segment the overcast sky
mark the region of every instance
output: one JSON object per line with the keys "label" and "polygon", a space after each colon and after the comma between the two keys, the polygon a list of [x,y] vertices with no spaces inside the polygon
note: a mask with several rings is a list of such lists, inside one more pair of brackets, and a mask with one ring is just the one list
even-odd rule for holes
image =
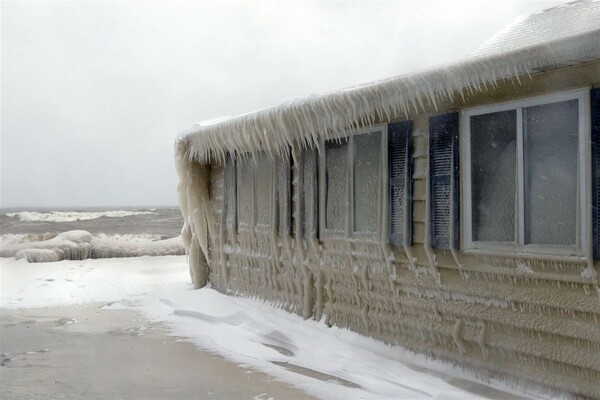
{"label": "overcast sky", "polygon": [[178,132],[197,121],[247,112],[285,101],[413,71],[460,59],[476,49],[479,44],[521,14],[538,11],[566,1],[536,1],[520,2],[506,0],[489,2],[417,1],[381,2],[63,2],[1,2],[1,64],[0,207],[43,207],[177,205],[176,176],[173,160],[173,142]]}

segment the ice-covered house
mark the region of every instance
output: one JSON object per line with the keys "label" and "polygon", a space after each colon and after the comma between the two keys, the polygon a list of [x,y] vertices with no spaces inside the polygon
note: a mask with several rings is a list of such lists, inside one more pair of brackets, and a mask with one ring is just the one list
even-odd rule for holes
{"label": "ice-covered house", "polygon": [[176,145],[181,210],[187,220],[183,230],[193,282],[199,288],[208,282],[224,293],[262,298],[308,318],[318,319],[464,366],[485,375],[505,378],[524,386],[600,398],[600,217],[597,206],[600,194],[600,1],[579,1],[519,19],[485,43],[474,55],[454,64],[300,100],[207,125],[198,124],[185,131]]}

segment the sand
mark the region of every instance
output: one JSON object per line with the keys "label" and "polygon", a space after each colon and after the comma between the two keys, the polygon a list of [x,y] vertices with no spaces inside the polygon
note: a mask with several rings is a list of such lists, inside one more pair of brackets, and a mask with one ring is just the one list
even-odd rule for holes
{"label": "sand", "polygon": [[0,309],[1,334],[0,339],[1,364],[0,371],[0,397],[7,399],[83,398],[90,399],[189,399],[193,398],[212,399],[310,399],[308,395],[257,371],[234,364],[212,353],[200,350],[191,344],[171,335],[159,324],[146,321],[135,309],[102,309],[102,303],[84,306],[55,308],[8,310]]}

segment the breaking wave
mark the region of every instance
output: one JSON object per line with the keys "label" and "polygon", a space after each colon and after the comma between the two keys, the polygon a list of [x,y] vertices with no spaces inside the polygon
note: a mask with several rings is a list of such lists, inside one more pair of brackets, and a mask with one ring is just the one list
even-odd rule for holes
{"label": "breaking wave", "polygon": [[4,214],[7,216],[13,218],[17,217],[20,221],[33,222],[70,222],[97,219],[103,217],[115,218],[140,215],[158,214],[156,212],[150,211],[139,211],[114,210],[110,211],[58,211],[42,212],[24,211]]}

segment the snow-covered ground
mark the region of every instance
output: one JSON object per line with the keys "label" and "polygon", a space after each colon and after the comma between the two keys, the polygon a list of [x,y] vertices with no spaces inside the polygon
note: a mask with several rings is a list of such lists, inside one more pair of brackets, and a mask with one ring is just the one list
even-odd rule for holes
{"label": "snow-covered ground", "polygon": [[257,300],[225,296],[209,288],[192,290],[185,256],[161,256],[120,259],[101,259],[30,264],[24,260],[0,259],[0,307],[9,309],[65,306],[92,303],[106,303],[105,308],[135,308],[151,320],[163,322],[177,336],[187,339],[199,347],[213,351],[234,362],[260,370],[318,397],[330,399],[382,398],[439,399],[514,398],[522,395],[499,383],[484,383],[458,368],[370,339],[344,329],[327,327],[323,322],[304,321],[299,317]]}

